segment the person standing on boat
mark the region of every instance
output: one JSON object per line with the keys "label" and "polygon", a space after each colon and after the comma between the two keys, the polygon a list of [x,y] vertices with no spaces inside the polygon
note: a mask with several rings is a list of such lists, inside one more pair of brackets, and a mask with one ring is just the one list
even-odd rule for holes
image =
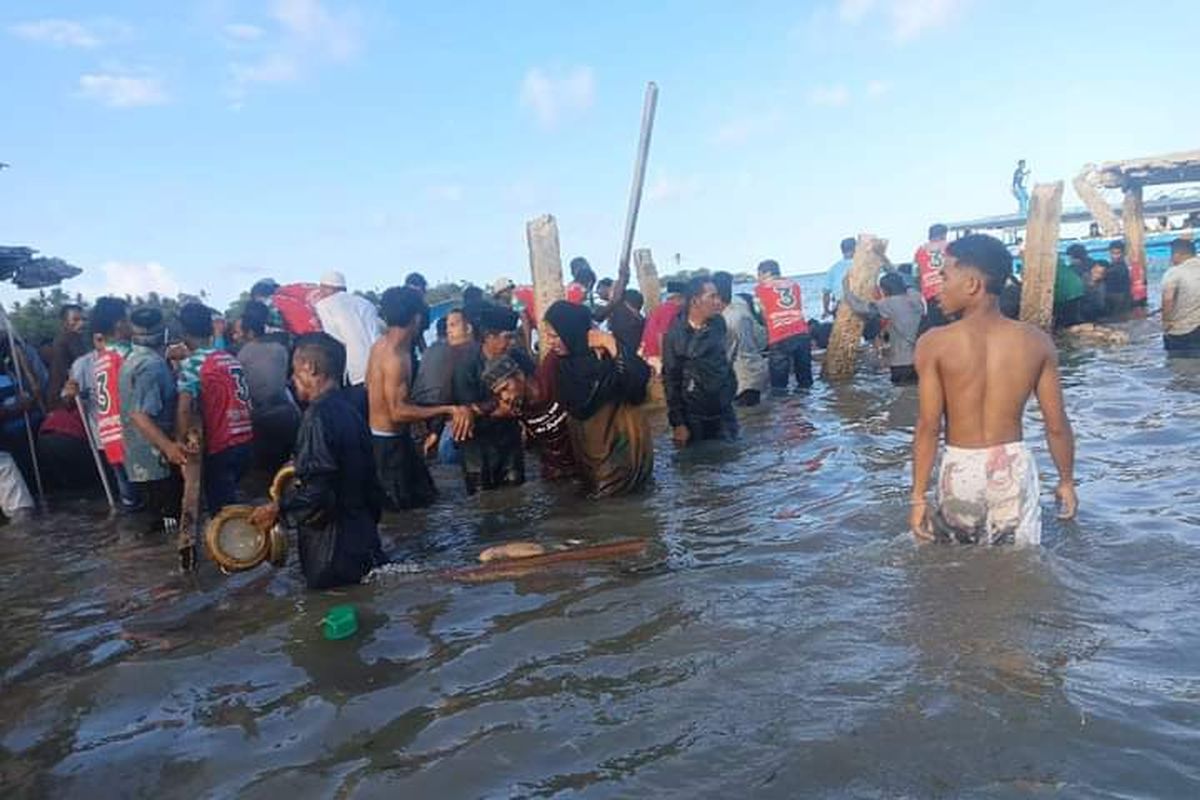
{"label": "person standing on boat", "polygon": [[1163,280],[1162,317],[1165,349],[1172,353],[1200,356],[1200,260],[1197,256],[1196,245],[1192,239],[1178,238],[1171,243],[1171,258],[1172,266],[1165,274]]}
{"label": "person standing on boat", "polygon": [[1026,184],[1030,172],[1026,166],[1026,160],[1020,159],[1014,172],[1012,178],[1012,194],[1017,199],[1019,207],[1019,214],[1024,218],[1028,213],[1029,197]]}
{"label": "person standing on boat", "polygon": [[947,244],[948,228],[942,224],[933,224],[928,231],[929,241],[919,247],[914,254],[913,261],[917,266],[920,290],[927,307],[924,327],[934,327],[947,324],[947,320],[941,309],[940,300],[943,279],[942,270]]}
{"label": "person standing on boat", "polygon": [[[947,313],[961,315],[958,321],[923,335],[916,346],[915,366],[919,376],[919,411],[913,439],[913,480],[909,525],[917,539],[928,540],[938,537],[962,543],[1036,545],[1042,540],[1037,464],[1023,438],[1022,418],[1029,396],[1037,395],[1049,449],[1060,479],[1056,490],[1060,518],[1073,518],[1078,504],[1074,482],[1074,437],[1064,406],[1056,349],[1052,339],[1037,327],[1005,318],[998,308],[999,295],[1011,274],[1012,258],[1001,241],[986,235],[970,235],[955,241],[947,250],[942,301]],[[944,420],[947,433],[937,480],[936,506],[931,512],[926,495]]]}

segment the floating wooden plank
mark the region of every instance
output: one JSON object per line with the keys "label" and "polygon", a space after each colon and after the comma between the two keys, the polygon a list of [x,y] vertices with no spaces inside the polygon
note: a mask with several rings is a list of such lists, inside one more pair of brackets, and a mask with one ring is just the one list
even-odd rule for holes
{"label": "floating wooden plank", "polygon": [[644,248],[633,251],[633,255],[639,287],[644,298],[643,314],[647,316],[661,304],[661,283],[652,256],[650,249]]}
{"label": "floating wooden plank", "polygon": [[1062,205],[1063,181],[1048,184],[1036,184],[1031,197],[1023,260],[1020,320],[1050,331],[1053,321],[1054,288],[1058,261],[1058,242]]}
{"label": "floating wooden plank", "polygon": [[472,583],[518,578],[535,571],[557,566],[592,561],[634,557],[643,554],[648,546],[648,539],[634,538],[581,547],[526,557],[493,560],[479,566],[448,571],[442,574],[445,578],[456,581]]}
{"label": "floating wooden plank", "polygon": [[527,236],[539,334],[544,342],[545,330],[544,316],[547,310],[553,303],[565,297],[559,236],[555,218],[548,213],[527,222]]}
{"label": "floating wooden plank", "polygon": [[[823,365],[823,374],[826,379],[845,379],[853,375],[864,326],[863,319],[852,311],[848,303],[840,303],[838,308]],[[849,289],[857,296],[866,300],[873,300],[880,271],[887,262],[886,253],[887,241],[870,234],[859,234],[853,262],[848,274]]]}

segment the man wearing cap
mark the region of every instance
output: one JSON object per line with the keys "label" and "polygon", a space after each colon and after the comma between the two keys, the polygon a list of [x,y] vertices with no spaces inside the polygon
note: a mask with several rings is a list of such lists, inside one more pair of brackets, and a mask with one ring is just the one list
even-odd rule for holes
{"label": "man wearing cap", "polygon": [[371,347],[382,333],[383,327],[377,309],[370,301],[346,291],[346,280],[341,272],[331,271],[322,276],[319,285],[332,291],[330,295],[317,302],[314,307],[323,329],[346,347],[346,380],[351,387],[363,386],[366,377],[367,365]]}
{"label": "man wearing cap", "polygon": [[567,411],[557,402],[557,372],[560,358],[554,352],[547,352],[531,380],[512,357],[505,356],[490,362],[484,370],[483,381],[497,402],[496,417],[517,418],[525,431],[528,439],[539,452],[542,464],[542,479],[547,480],[559,480],[577,477],[579,473],[572,443]]}
{"label": "man wearing cap", "polygon": [[163,520],[164,528],[169,526],[168,520],[177,519],[180,509],[182,485],[171,465],[181,465],[187,460],[182,446],[173,438],[176,408],[176,386],[171,370],[160,351],[164,338],[163,316],[159,309],[143,307],[135,310],[130,317],[133,329],[132,348],[120,367],[119,386],[125,472],[146,499],[148,509],[155,518]]}
{"label": "man wearing cap", "polygon": [[472,406],[477,415],[473,439],[460,443],[465,483],[468,493],[524,483],[525,476],[523,450],[520,427],[515,419],[495,415],[497,405],[482,376],[488,362],[510,355],[528,375],[534,372],[532,361],[522,350],[513,346],[513,333],[517,324],[517,314],[511,310],[485,303],[480,309],[477,330],[478,344],[474,354],[465,358],[456,366],[452,384],[453,404]]}

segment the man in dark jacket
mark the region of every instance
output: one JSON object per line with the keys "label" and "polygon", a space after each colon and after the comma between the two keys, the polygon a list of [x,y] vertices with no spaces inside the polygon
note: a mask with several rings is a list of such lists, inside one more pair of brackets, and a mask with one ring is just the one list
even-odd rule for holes
{"label": "man in dark jacket", "polygon": [[300,562],[309,589],[316,589],[358,583],[371,569],[385,562],[377,529],[383,496],[376,478],[371,439],[365,419],[339,388],[345,369],[345,347],[326,333],[311,333],[297,338],[293,359],[293,380],[298,400],[308,404],[298,432],[295,459],[296,483],[281,501],[257,508],[249,521],[264,530],[272,527],[281,513],[289,524],[296,527]]}
{"label": "man in dark jacket", "polygon": [[736,380],[727,356],[725,323],[720,313],[721,305],[716,286],[710,278],[697,277],[689,283],[683,308],[668,330],[663,343],[663,378],[669,418],[675,441],[679,444],[708,439],[733,439],[737,435],[738,425],[732,404],[736,391]]}

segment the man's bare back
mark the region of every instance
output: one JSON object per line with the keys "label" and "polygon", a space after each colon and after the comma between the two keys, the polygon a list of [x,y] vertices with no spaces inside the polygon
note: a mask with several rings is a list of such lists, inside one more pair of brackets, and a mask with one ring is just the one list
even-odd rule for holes
{"label": "man's bare back", "polygon": [[[1010,320],[998,314],[967,319],[927,332],[918,343],[916,359],[920,362],[922,396],[939,391],[946,425],[946,443],[954,446],[975,448],[1023,440],[1022,416],[1029,396],[1037,391],[1040,402],[1046,402],[1038,388],[1046,376],[1046,390],[1057,381],[1057,358],[1054,343],[1044,332],[1030,325]],[[1061,404],[1060,391],[1056,400]]]}

